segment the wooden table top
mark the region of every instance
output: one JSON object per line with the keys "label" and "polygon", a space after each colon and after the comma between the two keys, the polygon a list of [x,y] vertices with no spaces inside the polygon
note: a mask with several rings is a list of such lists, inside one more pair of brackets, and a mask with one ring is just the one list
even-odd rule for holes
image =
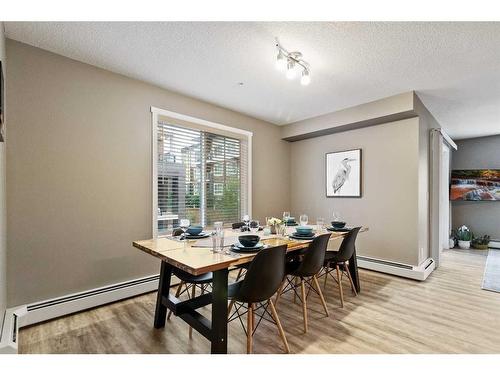
{"label": "wooden table top", "polygon": [[[170,238],[165,237],[163,238],[152,239],[133,242],[133,246],[178,268],[194,275],[199,275],[211,271],[215,271],[250,262],[257,253],[232,253],[229,255],[221,253],[214,253],[211,247],[193,247],[195,241],[188,241],[185,247],[184,243]],[[287,237],[275,237],[261,240],[264,243],[272,247],[286,244],[288,252],[294,251],[308,247],[311,241],[292,240]],[[331,232],[331,239],[341,238],[347,233],[345,232]],[[229,230],[233,235],[239,232]]]}

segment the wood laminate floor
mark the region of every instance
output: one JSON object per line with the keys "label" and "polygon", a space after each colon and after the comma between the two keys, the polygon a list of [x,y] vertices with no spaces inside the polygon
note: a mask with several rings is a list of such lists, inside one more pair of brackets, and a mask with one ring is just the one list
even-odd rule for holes
{"label": "wood laminate floor", "polygon": [[[442,265],[424,283],[360,269],[362,292],[358,297],[353,297],[345,281],[344,294],[346,302],[343,310],[339,305],[338,291],[331,280],[324,291],[331,317],[325,317],[318,297],[312,294],[309,300],[309,333],[303,334],[301,306],[292,302],[291,294],[282,298],[278,310],[292,353],[500,353],[500,294],[480,289],[487,251],[449,251],[443,253]],[[152,293],[21,329],[19,352],[24,353],[210,353],[210,343],[195,331],[189,340],[187,324],[173,316],[163,329],[157,330],[152,327],[156,293]],[[274,325],[263,321],[254,336],[254,353],[282,353],[283,346]],[[246,339],[240,323],[236,320],[229,325],[229,353],[246,353]]]}

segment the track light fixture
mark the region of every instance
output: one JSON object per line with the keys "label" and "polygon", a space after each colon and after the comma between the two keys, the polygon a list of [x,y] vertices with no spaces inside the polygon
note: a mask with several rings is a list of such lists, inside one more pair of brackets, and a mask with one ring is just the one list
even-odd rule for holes
{"label": "track light fixture", "polygon": [[276,68],[281,71],[286,70],[285,74],[287,79],[292,80],[296,77],[297,73],[302,69],[300,81],[302,85],[307,85],[311,82],[310,73],[310,66],[306,61],[302,59],[302,53],[298,52],[289,52],[281,46],[281,45],[276,37],[276,47],[278,51],[276,62]]}

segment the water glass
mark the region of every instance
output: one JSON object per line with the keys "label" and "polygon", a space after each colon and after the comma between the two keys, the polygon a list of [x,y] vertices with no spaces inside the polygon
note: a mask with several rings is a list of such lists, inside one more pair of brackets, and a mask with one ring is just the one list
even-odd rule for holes
{"label": "water glass", "polygon": [[212,233],[212,246],[213,244],[212,251],[215,253],[219,253],[224,251],[224,231],[222,230],[216,230],[216,231]]}
{"label": "water glass", "polygon": [[317,229],[319,233],[323,232],[324,227],[325,223],[324,218],[319,217],[318,219],[317,217],[317,221],[316,223],[317,225]]}
{"label": "water glass", "polygon": [[218,231],[223,230],[223,222],[221,221],[218,221],[214,222],[214,227],[215,231]]}
{"label": "water glass", "polygon": [[301,216],[300,214],[300,225],[303,226],[307,225],[308,223],[308,216],[306,214],[302,214]]}

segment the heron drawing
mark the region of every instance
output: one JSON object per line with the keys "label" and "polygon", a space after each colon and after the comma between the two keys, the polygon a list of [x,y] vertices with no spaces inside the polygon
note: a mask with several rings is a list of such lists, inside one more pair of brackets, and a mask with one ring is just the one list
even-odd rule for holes
{"label": "heron drawing", "polygon": [[351,171],[351,167],[349,163],[354,161],[357,159],[347,158],[346,158],[341,161],[339,170],[337,172],[334,178],[333,177],[332,186],[335,194],[336,192],[340,190],[345,183],[348,179]]}

